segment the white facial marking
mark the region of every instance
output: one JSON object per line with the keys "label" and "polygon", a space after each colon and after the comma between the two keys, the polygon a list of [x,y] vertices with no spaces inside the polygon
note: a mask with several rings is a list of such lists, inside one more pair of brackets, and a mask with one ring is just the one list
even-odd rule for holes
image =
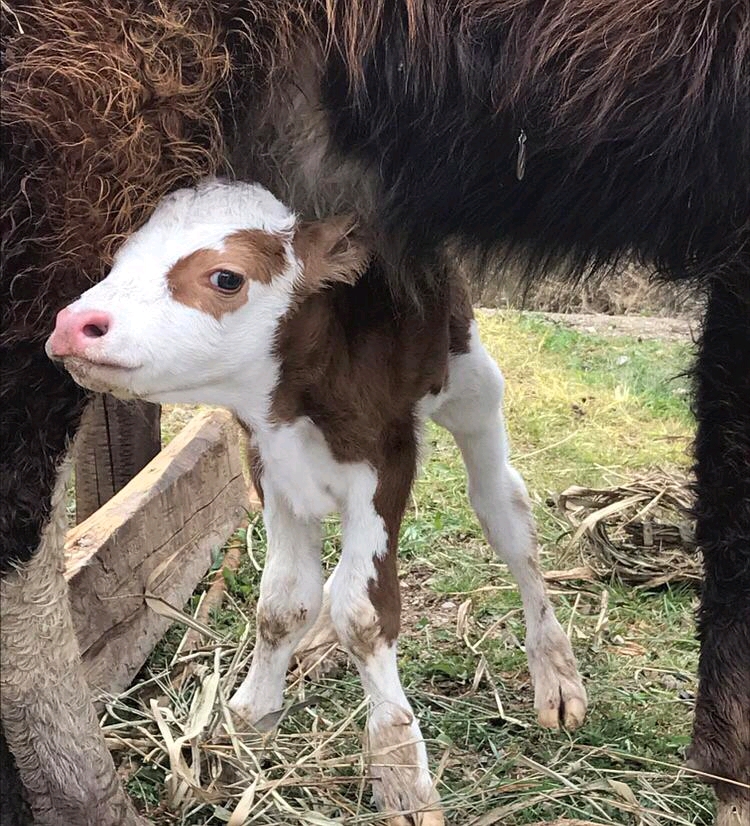
{"label": "white facial marking", "polygon": [[[291,242],[296,217],[262,187],[245,183],[225,184],[213,182],[191,190],[180,190],[162,201],[148,222],[119,249],[109,275],[67,308],[72,315],[102,310],[111,316],[109,331],[86,346],[85,359],[73,358],[66,364],[80,382],[124,396],[134,396],[157,402],[196,402],[222,405],[234,410],[251,396],[250,409],[245,405],[246,419],[265,418],[279,371],[273,351],[274,332],[291,304],[294,285],[300,273]],[[250,279],[247,286],[247,300],[241,307],[218,318],[177,301],[171,293],[166,276],[177,262],[200,249],[222,250],[225,237],[244,230],[257,230],[284,238],[288,268],[268,283]],[[97,366],[102,361],[135,368],[126,371]]]}

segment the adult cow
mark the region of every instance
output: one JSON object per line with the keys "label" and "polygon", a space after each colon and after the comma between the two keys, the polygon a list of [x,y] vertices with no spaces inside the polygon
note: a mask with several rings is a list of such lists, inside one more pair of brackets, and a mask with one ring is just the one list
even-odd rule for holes
{"label": "adult cow", "polygon": [[[60,534],[48,519],[57,466],[85,403],[80,391],[45,359],[42,347],[55,311],[104,273],[112,249],[167,191],[220,170],[260,181],[304,216],[354,211],[377,239],[379,262],[398,301],[420,301],[443,276],[445,244],[485,254],[500,248],[525,255],[532,273],[553,262],[579,274],[629,253],[657,267],[668,279],[700,281],[708,298],[695,375],[697,523],[706,574],[699,616],[701,653],[691,761],[716,780],[720,820],[736,824],[750,820],[750,340],[750,5],[744,0],[234,0],[143,3],[138,0],[72,0],[64,4],[3,2],[3,371],[1,530],[2,530],[2,727],[39,823],[108,824],[137,822],[117,782],[86,699],[59,571]],[[2,772],[13,777],[9,757]]]}

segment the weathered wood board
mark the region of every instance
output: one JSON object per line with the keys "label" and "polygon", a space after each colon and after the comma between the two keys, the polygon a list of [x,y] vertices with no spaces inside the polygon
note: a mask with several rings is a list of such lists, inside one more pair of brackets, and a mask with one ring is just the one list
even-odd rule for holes
{"label": "weathered wood board", "polygon": [[70,602],[81,649],[85,673],[94,694],[115,693],[126,689],[171,621],[149,609],[144,598],[147,592],[181,609],[211,564],[212,551],[221,546],[246,517],[246,511],[252,507],[240,452],[240,433],[231,415],[223,410],[198,414],[139,474],[89,518],[69,531],[66,543],[66,576],[70,581]]}
{"label": "weathered wood board", "polygon": [[133,478],[161,451],[160,406],[138,400],[123,401],[106,394],[96,394],[89,404],[76,437],[74,458],[75,466],[76,519],[79,524],[94,513]]}

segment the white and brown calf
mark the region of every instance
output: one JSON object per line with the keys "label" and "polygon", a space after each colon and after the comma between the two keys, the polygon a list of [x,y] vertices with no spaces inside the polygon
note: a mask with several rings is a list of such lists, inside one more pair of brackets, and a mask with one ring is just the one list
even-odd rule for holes
{"label": "white and brown calf", "polygon": [[[568,639],[555,618],[538,568],[535,532],[524,482],[509,462],[502,410],[503,376],[480,342],[463,286],[455,282],[425,296],[420,311],[394,305],[383,279],[347,220],[302,223],[269,193],[256,185],[212,183],[177,192],[162,202],[148,223],[120,249],[109,276],[60,313],[46,349],[82,384],[96,390],[158,402],[197,402],[226,406],[252,432],[257,459],[253,473],[263,496],[269,547],[257,612],[257,639],[250,671],[230,703],[237,715],[252,724],[281,708],[289,660],[306,634],[325,636],[331,628],[356,665],[369,700],[368,747],[375,801],[394,826],[412,823],[433,826],[443,821],[419,725],[400,684],[396,652],[400,607],[396,560],[398,532],[417,465],[418,443],[427,416],[447,428],[456,438],[468,471],[470,499],[489,542],[519,583],[527,627],[527,651],[540,724],[550,727],[580,725],[587,703]],[[341,513],[343,538],[340,560],[325,589],[321,569],[321,519],[335,510]]]}

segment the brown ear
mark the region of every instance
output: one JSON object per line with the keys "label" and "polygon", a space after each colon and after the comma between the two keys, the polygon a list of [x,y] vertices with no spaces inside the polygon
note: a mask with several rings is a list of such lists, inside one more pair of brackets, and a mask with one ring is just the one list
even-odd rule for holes
{"label": "brown ear", "polygon": [[356,220],[351,216],[338,216],[324,220],[309,222],[300,222],[295,231],[293,246],[296,255],[303,265],[302,286],[307,291],[314,292],[329,284],[339,282],[353,285],[367,267],[371,253],[357,227]]}

